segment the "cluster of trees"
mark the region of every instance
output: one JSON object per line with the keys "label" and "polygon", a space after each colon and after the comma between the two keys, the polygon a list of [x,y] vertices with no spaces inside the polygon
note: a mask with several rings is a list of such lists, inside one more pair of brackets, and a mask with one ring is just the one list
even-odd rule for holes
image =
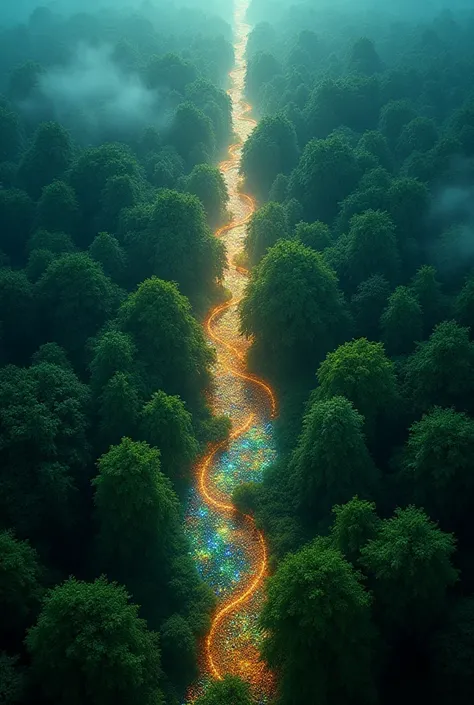
{"label": "cluster of trees", "polygon": [[246,243],[247,256],[253,268],[248,288],[240,306],[242,331],[251,339],[250,364],[275,384],[282,406],[277,426],[280,460],[266,472],[263,484],[246,484],[235,490],[234,501],[241,510],[254,512],[270,543],[273,570],[261,619],[264,659],[278,674],[278,704],[298,705],[309,702],[340,705],[429,701],[440,705],[471,702],[474,673],[474,564],[472,559],[474,492],[474,275],[473,246],[474,107],[472,90],[474,15],[449,12],[417,22],[391,23],[390,8],[368,15],[360,9],[315,7],[304,2],[293,8],[254,1],[252,16],[274,19],[257,25],[249,38],[246,90],[262,119],[244,147],[242,174],[261,205],[250,222]]}
{"label": "cluster of trees", "polygon": [[[4,704],[121,703],[178,704],[197,672],[197,641],[207,630],[215,599],[196,571],[183,530],[183,505],[195,460],[208,442],[226,438],[228,421],[213,417],[207,404],[214,353],[207,345],[198,318],[212,299],[219,295],[226,253],[211,231],[226,220],[227,191],[214,161],[230,139],[231,106],[221,82],[233,59],[229,27],[217,18],[206,18],[201,11],[150,5],[141,12],[119,9],[65,16],[38,7],[25,25],[13,25],[0,32],[0,243],[0,702]],[[88,44],[95,62],[107,43],[107,56],[97,68],[120,77],[114,104],[117,114],[92,132],[87,128],[92,106],[76,56],[80,45]],[[142,100],[144,92],[160,110],[145,113],[149,124],[129,120],[128,101]],[[76,93],[71,115],[62,110],[71,91]]]}

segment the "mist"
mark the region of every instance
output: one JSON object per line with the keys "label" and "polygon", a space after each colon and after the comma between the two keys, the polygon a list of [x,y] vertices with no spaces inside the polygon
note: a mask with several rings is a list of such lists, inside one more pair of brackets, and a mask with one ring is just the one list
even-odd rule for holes
{"label": "mist", "polygon": [[40,8],[65,16],[69,16],[79,13],[93,13],[106,10],[140,12],[144,14],[160,9],[164,10],[183,7],[201,10],[209,15],[214,15],[222,17],[229,21],[232,17],[233,1],[219,0],[174,0],[168,2],[161,0],[43,0],[19,0],[15,2],[6,1],[0,9],[0,26],[27,22],[34,11]]}
{"label": "mist", "polygon": [[97,47],[82,44],[78,46],[72,60],[66,65],[52,68],[40,76],[37,88],[32,98],[20,104],[22,111],[28,116],[33,117],[46,109],[51,118],[61,123],[70,130],[79,141],[87,143],[100,141],[106,135],[112,135],[117,139],[149,125],[163,127],[169,119],[169,112],[163,112],[163,106],[158,93],[147,88],[138,73],[124,70],[113,59],[113,46],[104,45]]}
{"label": "mist", "polygon": [[[428,249],[429,255],[442,276],[453,276],[458,274],[462,277],[467,275],[474,264],[474,180],[471,164],[470,177],[467,173],[462,183],[457,181],[454,175],[452,183],[446,183],[434,192],[430,220],[434,228],[441,233],[437,240],[432,241]],[[470,166],[466,162],[463,166],[466,173]],[[457,171],[459,173],[459,164]]]}

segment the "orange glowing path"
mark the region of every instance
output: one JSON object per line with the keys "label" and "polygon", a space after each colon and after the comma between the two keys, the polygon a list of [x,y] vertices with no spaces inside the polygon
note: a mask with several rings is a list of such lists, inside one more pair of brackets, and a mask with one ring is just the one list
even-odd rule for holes
{"label": "orange glowing path", "polygon": [[218,605],[208,633],[202,644],[201,665],[203,676],[220,679],[227,673],[237,675],[249,682],[259,702],[265,703],[273,685],[273,679],[260,658],[258,617],[263,601],[263,585],[267,570],[267,550],[265,540],[251,516],[237,512],[231,502],[231,489],[242,482],[258,480],[262,467],[274,460],[271,420],[277,413],[277,402],[273,391],[267,383],[246,370],[245,362],[248,343],[239,333],[238,305],[244,294],[249,272],[233,263],[243,248],[247,224],[256,208],[254,199],[240,190],[239,168],[243,144],[257,123],[248,114],[252,109],[243,99],[246,64],[245,53],[250,28],[244,21],[249,0],[242,0],[237,4],[235,19],[237,41],[235,46],[236,64],[230,75],[234,130],[239,140],[230,147],[228,158],[219,165],[225,178],[230,199],[231,222],[218,230],[215,235],[225,241],[229,266],[224,281],[225,287],[231,294],[230,300],[215,307],[209,314],[204,324],[206,335],[217,351],[214,404],[215,412],[230,416],[233,429],[229,440],[210,449],[197,468],[196,491],[187,516],[188,533],[194,541],[193,552],[204,576],[209,575],[209,581],[218,596]]}

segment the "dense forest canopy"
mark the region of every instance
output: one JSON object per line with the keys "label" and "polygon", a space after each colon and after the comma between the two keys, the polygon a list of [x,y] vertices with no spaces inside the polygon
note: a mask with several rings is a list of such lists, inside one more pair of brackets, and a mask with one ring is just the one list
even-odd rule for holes
{"label": "dense forest canopy", "polygon": [[0,318],[1,322],[0,379],[0,699],[1,703],[120,702],[179,703],[196,673],[197,640],[206,633],[215,600],[191,560],[181,518],[193,464],[208,442],[226,437],[228,420],[213,417],[208,402],[213,356],[197,320],[222,293],[219,284],[225,264],[225,251],[210,230],[226,221],[228,193],[216,164],[232,138],[230,98],[226,95],[227,75],[233,64],[232,27],[208,4],[105,3],[22,2],[0,9]]}
{"label": "dense forest canopy", "polygon": [[[246,483],[233,492],[235,507],[253,515],[268,539],[270,571],[259,627],[265,632],[261,656],[277,676],[273,705],[393,705],[397,702],[470,705],[474,680],[474,473],[474,12],[470,0],[431,0],[396,3],[252,0],[247,19],[253,27],[247,48],[246,95],[259,121],[243,148],[240,176],[259,206],[248,225],[242,262],[251,274],[239,309],[241,331],[251,342],[247,365],[274,386],[281,411],[276,427],[279,456],[259,483]],[[223,1],[16,0],[0,7],[0,704],[5,705],[180,705],[199,674],[198,645],[208,631],[216,599],[193,563],[182,519],[196,461],[208,445],[226,440],[230,423],[210,409],[215,355],[200,325],[211,305],[225,300],[226,247],[212,232],[229,221],[227,187],[218,167],[234,137],[228,75],[234,64],[233,3]],[[228,676],[199,697],[198,705],[257,705],[246,682]]]}
{"label": "dense forest canopy", "polygon": [[473,578],[471,513],[473,508],[471,439],[473,366],[474,120],[474,15],[470,3],[347,3],[303,2],[291,4],[254,0],[248,14],[255,26],[249,38],[246,92],[260,121],[244,148],[241,170],[248,188],[257,196],[260,206],[249,224],[245,253],[253,271],[241,307],[241,330],[251,339],[250,365],[274,383],[282,406],[278,423],[279,461],[266,471],[263,484],[247,484],[235,490],[234,501],[241,510],[254,511],[270,542],[273,567],[261,620],[267,634],[263,648],[265,659],[279,674],[277,702],[285,705],[315,702],[334,704],[418,702],[471,702],[473,670],[466,663],[474,656],[470,613]]}

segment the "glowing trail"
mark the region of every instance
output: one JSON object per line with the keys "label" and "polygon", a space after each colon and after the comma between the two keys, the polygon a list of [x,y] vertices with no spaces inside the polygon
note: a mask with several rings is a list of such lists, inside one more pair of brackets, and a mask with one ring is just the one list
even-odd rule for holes
{"label": "glowing trail", "polygon": [[196,468],[196,485],[191,494],[186,517],[186,528],[194,558],[202,576],[215,592],[218,603],[209,632],[203,642],[201,658],[202,679],[190,695],[190,700],[205,687],[206,677],[220,679],[227,673],[237,675],[249,682],[259,702],[266,703],[274,681],[259,657],[261,635],[258,619],[263,599],[263,584],[267,571],[267,550],[264,537],[251,516],[237,512],[230,501],[233,489],[243,483],[261,481],[264,469],[276,459],[272,421],[277,411],[277,402],[272,389],[265,381],[248,372],[245,367],[247,341],[240,336],[238,306],[244,293],[249,272],[233,263],[243,248],[247,224],[256,208],[254,198],[240,191],[239,174],[242,146],[256,124],[248,114],[252,107],[242,100],[246,67],[245,52],[250,29],[244,20],[249,0],[240,0],[236,7],[235,26],[238,40],[235,47],[236,65],[230,75],[234,130],[239,140],[230,147],[228,158],[220,165],[229,191],[232,221],[218,230],[215,235],[225,240],[229,265],[224,282],[226,289],[231,292],[231,299],[210,312],[204,324],[206,335],[216,349],[214,404],[215,412],[230,417],[233,429],[229,441],[212,447]]}

